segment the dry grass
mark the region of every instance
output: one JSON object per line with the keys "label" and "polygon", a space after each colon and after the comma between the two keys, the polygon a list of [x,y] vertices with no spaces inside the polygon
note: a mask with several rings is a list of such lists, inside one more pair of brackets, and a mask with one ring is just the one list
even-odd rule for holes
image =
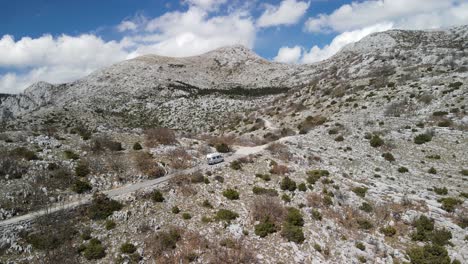
{"label": "dry grass", "polygon": [[165,155],[167,160],[168,158],[171,167],[175,169],[186,169],[190,167],[191,165],[192,156],[184,149],[182,148],[177,148],[170,151]]}
{"label": "dry grass", "polygon": [[278,175],[284,175],[290,172],[289,168],[287,166],[278,164],[274,164],[270,170],[270,173]]}
{"label": "dry grass", "polygon": [[272,197],[259,196],[255,198],[251,205],[250,212],[250,217],[252,222],[265,220],[267,218],[275,223],[275,224],[280,225],[283,221],[286,213],[285,209],[278,198]]}
{"label": "dry grass", "polygon": [[177,143],[176,137],[174,131],[168,128],[152,128],[154,129],[149,129],[145,131],[145,145],[148,147],[155,147],[161,144],[166,145],[171,145]]}
{"label": "dry grass", "polygon": [[278,142],[274,142],[274,143],[269,144],[267,148],[266,148],[273,156],[278,158],[284,161],[288,161],[292,158],[292,154],[289,150],[288,146],[287,146],[284,144]]}
{"label": "dry grass", "polygon": [[133,159],[136,167],[139,171],[146,175],[147,175],[151,178],[156,178],[161,177],[165,175],[165,170],[157,164],[150,153],[144,152],[136,152],[138,153],[134,153]]}

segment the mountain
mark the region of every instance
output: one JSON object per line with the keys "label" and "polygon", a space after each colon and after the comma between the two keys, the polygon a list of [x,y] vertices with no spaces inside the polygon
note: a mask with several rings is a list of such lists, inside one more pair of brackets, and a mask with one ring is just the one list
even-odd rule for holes
{"label": "mountain", "polygon": [[[345,85],[339,80],[354,81],[374,77],[378,79],[397,72],[426,65],[445,65],[456,64],[466,68],[467,60],[466,52],[467,34],[467,26],[437,31],[414,31],[394,30],[370,35],[358,42],[348,45],[331,58],[325,61],[308,65],[289,65],[267,61],[246,48],[238,45],[220,48],[198,56],[182,58],[174,58],[152,55],[142,56],[115,64],[74,82],[56,85],[41,82],[33,85],[20,94],[1,99],[0,112],[0,121],[15,120],[16,125],[41,126],[41,121],[47,120],[58,125],[73,126],[75,122],[81,122],[93,126],[103,125],[118,127],[147,127],[159,125],[190,131],[206,131],[214,128],[219,121],[232,119],[232,113],[246,113],[270,104],[275,96],[297,89],[308,89],[318,83],[340,82],[339,86]],[[348,92],[347,87],[340,87]]]}

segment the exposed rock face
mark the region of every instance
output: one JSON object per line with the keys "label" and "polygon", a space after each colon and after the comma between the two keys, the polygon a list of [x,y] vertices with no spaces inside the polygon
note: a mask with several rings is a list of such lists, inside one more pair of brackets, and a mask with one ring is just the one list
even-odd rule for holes
{"label": "exposed rock face", "polygon": [[[135,127],[161,125],[187,130],[203,131],[232,116],[230,112],[242,113],[254,110],[270,104],[273,95],[284,93],[292,88],[309,87],[331,74],[343,79],[361,79],[373,75],[379,77],[392,71],[397,73],[400,68],[428,64],[448,64],[467,65],[466,47],[468,27],[464,26],[441,31],[411,31],[395,30],[373,34],[356,43],[349,45],[330,59],[319,63],[308,65],[288,65],[267,61],[243,46],[233,46],[221,48],[199,56],[176,58],[148,55],[122,62],[96,72],[78,81],[60,85],[54,85],[42,82],[32,85],[23,94],[1,98],[0,113],[0,120],[20,119],[19,124],[33,127],[42,116],[61,124],[80,120],[92,126],[103,123],[112,126],[130,126]],[[176,118],[173,114],[174,110],[179,114]]]}

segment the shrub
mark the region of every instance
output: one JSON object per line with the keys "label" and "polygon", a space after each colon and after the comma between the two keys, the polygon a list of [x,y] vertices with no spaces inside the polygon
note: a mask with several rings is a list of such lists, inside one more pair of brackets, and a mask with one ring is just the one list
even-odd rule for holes
{"label": "shrub", "polygon": [[340,136],[337,136],[334,140],[338,142],[340,142],[344,141],[344,137],[342,135],[338,135]]}
{"label": "shrub", "polygon": [[444,111],[435,111],[437,112],[433,112],[433,116],[443,116],[448,115],[448,112]]}
{"label": "shrub", "polygon": [[388,226],[380,228],[380,232],[384,234],[384,235],[388,237],[392,237],[396,234],[397,230],[393,227],[391,226]]}
{"label": "shrub", "polygon": [[368,189],[369,188],[363,187],[356,187],[351,190],[358,196],[364,198]]}
{"label": "shrub", "polygon": [[430,237],[431,242],[434,244],[440,245],[443,246],[449,244],[449,240],[452,239],[452,235],[450,231],[444,228],[440,229],[437,229],[433,231]]}
{"label": "shrub", "polygon": [[281,235],[285,238],[290,242],[301,243],[305,240],[304,234],[301,227],[300,226],[296,226],[288,223],[285,223],[283,226],[281,233]]}
{"label": "shrub", "polygon": [[295,191],[296,187],[296,182],[289,178],[290,177],[286,177],[282,179],[280,186],[281,189],[284,190]]}
{"label": "shrub", "polygon": [[222,153],[226,153],[230,152],[230,147],[225,143],[219,143],[215,145],[215,147],[216,151]]}
{"label": "shrub", "polygon": [[264,221],[254,226],[255,234],[263,238],[264,237],[265,237],[269,234],[274,233],[278,230],[277,229],[274,223],[268,218],[267,217]]}
{"label": "shrub", "polygon": [[320,212],[318,210],[314,209],[312,209],[312,217],[313,219],[321,221],[322,220],[322,216]]}
{"label": "shrub", "polygon": [[468,169],[463,169],[459,172],[464,176],[468,176]]}
{"label": "shrub", "polygon": [[239,198],[239,194],[236,190],[232,189],[227,189],[225,190],[224,190],[222,194],[223,194],[223,196],[230,200],[238,200]]}
{"label": "shrub", "polygon": [[65,150],[64,153],[66,159],[75,160],[79,159],[80,156],[72,151],[70,150]]}
{"label": "shrub", "polygon": [[365,246],[362,242],[356,242],[355,244],[356,248],[357,248],[362,251],[365,251],[366,247]]}
{"label": "shrub", "polygon": [[358,224],[359,228],[367,230],[373,228],[373,224],[368,220],[366,219],[360,218],[356,220],[357,224]]}
{"label": "shrub", "polygon": [[171,210],[171,211],[173,214],[177,214],[181,211],[180,210],[177,206],[173,206]]}
{"label": "shrub", "polygon": [[271,179],[270,175],[266,174],[255,174],[255,177],[260,178],[265,181],[270,181]]}
{"label": "shrub", "polygon": [[307,178],[307,182],[310,184],[314,184],[323,176],[328,176],[329,174],[330,173],[326,170],[311,170],[307,172],[308,177]]}
{"label": "shrub", "polygon": [[423,144],[431,141],[432,140],[432,136],[430,134],[426,133],[422,134],[420,134],[415,137],[414,139],[414,143],[419,144]]}
{"label": "shrub", "polygon": [[287,203],[291,202],[291,197],[289,195],[285,194],[284,193],[281,197],[282,200]]}
{"label": "shrub", "polygon": [[443,246],[437,245],[426,245],[422,247],[418,246],[409,249],[407,252],[408,255],[412,264],[450,264],[450,259],[447,251]]}
{"label": "shrub", "polygon": [[72,190],[77,193],[80,194],[87,192],[91,190],[92,190],[92,186],[86,181],[76,180],[72,187]]}
{"label": "shrub", "polygon": [[382,146],[384,143],[383,139],[382,139],[377,135],[373,135],[373,136],[370,141],[370,145],[375,148],[378,147]]}
{"label": "shrub", "polygon": [[293,207],[289,207],[288,209],[287,207],[287,212],[285,220],[288,224],[291,224],[297,226],[303,226],[304,224],[304,220],[302,215],[299,209]]}
{"label": "shrub", "polygon": [[324,206],[328,206],[326,207],[333,205],[333,201],[331,197],[327,195],[325,197],[324,195],[323,202]]}
{"label": "shrub", "polygon": [[91,205],[89,206],[87,211],[88,217],[94,220],[98,220],[107,218],[110,215],[115,211],[119,211],[122,207],[122,204],[114,200],[110,199],[106,196],[102,194],[96,194],[93,198]]}
{"label": "shrub", "polygon": [[188,220],[192,218],[191,214],[186,212],[182,214],[182,218],[185,220]]}
{"label": "shrub", "polygon": [[407,173],[409,171],[408,168],[404,167],[399,167],[398,170],[399,173]]}
{"label": "shrub", "polygon": [[311,130],[313,128],[320,125],[324,124],[327,120],[327,118],[319,115],[317,116],[309,116],[303,121],[298,125],[299,132],[300,134],[304,134]]}
{"label": "shrub", "polygon": [[145,144],[149,147],[155,147],[159,145],[159,144],[166,145],[171,145],[176,143],[177,142],[176,137],[174,131],[168,128],[152,128],[154,129],[149,129],[145,131]]}
{"label": "shrub", "polygon": [[433,167],[431,167],[428,171],[428,173],[432,174],[436,174],[437,172],[437,170]]}
{"label": "shrub", "polygon": [[204,200],[202,204],[203,207],[212,209],[213,207],[211,203],[207,200]]}
{"label": "shrub", "polygon": [[159,255],[163,252],[169,250],[175,249],[178,241],[181,239],[181,235],[179,230],[175,228],[170,228],[170,229],[163,231],[160,232],[155,235],[150,243],[153,249],[153,254]]}
{"label": "shrub", "polygon": [[153,191],[151,195],[151,199],[155,202],[164,202],[165,198],[164,200],[163,194],[158,190],[154,190],[156,191]]}
{"label": "shrub", "polygon": [[373,209],[372,205],[366,202],[363,202],[361,206],[360,205],[359,209],[365,212],[369,213],[373,211]]}
{"label": "shrub", "polygon": [[230,163],[230,168],[234,170],[241,170],[242,168],[241,162],[237,160],[235,160]]}
{"label": "shrub", "polygon": [[133,150],[137,150],[135,151],[140,150],[142,149],[142,145],[138,142],[136,142],[135,144],[134,142],[133,149]]}
{"label": "shrub", "polygon": [[27,171],[27,167],[17,160],[12,157],[5,155],[0,154],[0,178],[8,175],[10,180],[11,179],[18,179],[22,177]]}
{"label": "shrub", "polygon": [[446,119],[439,121],[437,124],[438,127],[448,127],[452,126],[453,122],[449,119]]}
{"label": "shrub", "polygon": [[256,186],[254,186],[253,189],[253,193],[257,195],[277,196],[278,196],[278,192],[274,189],[269,189]]}
{"label": "shrub", "polygon": [[447,195],[448,193],[448,189],[445,187],[440,188],[434,187],[433,189],[436,194],[441,195]]}
{"label": "shrub", "polygon": [[86,246],[83,252],[83,256],[88,260],[92,260],[104,258],[106,254],[105,249],[100,240],[94,238],[90,240],[90,241]]}
{"label": "shrub", "polygon": [[422,214],[419,218],[414,221],[413,226],[416,227],[416,231],[411,234],[411,236],[412,240],[419,241],[428,241],[434,229],[434,221]]}
{"label": "shrub", "polygon": [[256,198],[255,198],[253,202],[250,210],[251,214],[251,218],[255,221],[259,221],[262,222],[268,219],[275,223],[277,227],[284,219],[286,213],[284,208],[278,198],[272,197],[261,196]]}
{"label": "shrub", "polygon": [[304,183],[300,183],[298,186],[298,190],[304,192],[307,190],[306,184]]}
{"label": "shrub", "polygon": [[439,155],[427,155],[426,158],[430,159],[434,159],[439,160],[441,159],[441,156]]}
{"label": "shrub", "polygon": [[136,152],[134,156],[134,160],[135,164],[139,171],[146,175],[147,175],[151,178],[157,178],[161,177],[165,175],[165,169],[158,165],[154,160],[152,154],[151,154],[147,152]]}
{"label": "shrub", "polygon": [[11,151],[11,155],[17,157],[22,158],[29,161],[32,160],[37,160],[39,159],[36,154],[35,152],[23,147],[19,147],[17,148],[16,148]]}
{"label": "shrub", "polygon": [[382,156],[385,160],[392,162],[396,160],[395,159],[393,155],[391,153],[387,152],[385,153],[383,153]]}
{"label": "shrub", "polygon": [[437,201],[442,204],[441,208],[448,212],[452,212],[454,211],[456,206],[461,204],[464,202],[460,200],[455,198],[449,197],[446,198],[442,198]]}
{"label": "shrub", "polygon": [[110,230],[115,228],[116,227],[116,223],[114,221],[110,220],[106,220],[105,225],[106,230]]}
{"label": "shrub", "polygon": [[215,218],[219,221],[228,221],[228,222],[235,219],[239,216],[238,214],[232,211],[225,209],[220,209],[216,214]]}
{"label": "shrub", "polygon": [[127,242],[123,244],[122,244],[120,248],[120,252],[126,254],[131,254],[135,252],[136,251],[136,247],[131,243]]}
{"label": "shrub", "polygon": [[90,172],[89,166],[87,162],[81,161],[80,160],[75,168],[75,172],[76,176],[80,177],[84,177],[88,175]]}

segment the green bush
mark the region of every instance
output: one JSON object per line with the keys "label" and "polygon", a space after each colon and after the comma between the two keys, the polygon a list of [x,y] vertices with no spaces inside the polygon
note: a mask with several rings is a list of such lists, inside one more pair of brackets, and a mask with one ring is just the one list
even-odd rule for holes
{"label": "green bush", "polygon": [[432,174],[436,174],[437,172],[437,170],[433,167],[431,167],[428,171],[428,173]]}
{"label": "green bush", "polygon": [[114,221],[110,220],[106,220],[105,225],[106,230],[110,230],[115,228],[116,227],[116,223]]}
{"label": "green bush", "polygon": [[368,230],[372,228],[373,228],[373,224],[368,220],[366,219],[360,218],[356,220],[357,224],[358,224],[359,228],[363,229]]}
{"label": "green bush", "polygon": [[320,212],[318,210],[314,209],[312,209],[312,217],[313,219],[321,221],[322,220],[322,216]]}
{"label": "green bush", "polygon": [[289,207],[288,209],[287,207],[287,214],[285,220],[288,224],[291,224],[297,226],[303,226],[304,224],[304,220],[302,215],[299,209],[293,207]]}
{"label": "green bush", "polygon": [[311,170],[307,172],[308,177],[307,178],[307,182],[310,184],[314,184],[323,176],[328,176],[329,174],[330,173],[326,170]]}
{"label": "green bush", "polygon": [[173,214],[177,214],[181,211],[180,210],[177,206],[173,206],[171,210],[171,211]]}
{"label": "green bush", "polygon": [[331,197],[329,195],[325,195],[327,196],[324,196],[323,201],[324,206],[328,206],[326,207],[333,205],[333,201]]}
{"label": "green bush", "polygon": [[284,193],[281,197],[282,200],[287,203],[291,202],[291,197],[289,195],[285,194]]}
{"label": "green bush", "polygon": [[170,230],[160,232],[156,237],[157,239],[158,245],[155,246],[159,247],[162,251],[169,250],[177,248],[176,247],[177,242],[181,239],[181,235],[179,231],[175,228],[168,229]]}
{"label": "green bush", "polygon": [[393,155],[391,153],[387,152],[385,153],[383,153],[382,156],[385,160],[392,162],[396,160],[395,159]]}
{"label": "green bush", "polygon": [[425,134],[420,134],[415,137],[414,139],[414,143],[419,144],[423,144],[431,141],[432,140],[432,136],[430,134],[424,133]]}
{"label": "green bush", "polygon": [[282,237],[286,238],[288,242],[294,242],[299,244],[303,242],[305,239],[304,234],[301,227],[300,226],[296,226],[288,223],[285,223],[283,226],[281,233]]}
{"label": "green bush", "polygon": [[90,240],[90,241],[86,246],[83,252],[83,256],[88,260],[92,260],[104,258],[106,254],[105,249],[101,242],[98,239],[94,238]]}
{"label": "green bush", "polygon": [[437,112],[433,112],[433,116],[443,116],[448,115],[448,112],[444,111],[435,111]]}
{"label": "green bush", "polygon": [[75,160],[79,159],[80,156],[72,151],[70,150],[65,150],[64,153],[66,159]]}
{"label": "green bush", "polygon": [[281,182],[280,187],[283,190],[295,191],[296,189],[296,182],[291,179],[288,177],[284,177]]}
{"label": "green bush", "polygon": [[300,183],[298,186],[298,190],[304,192],[307,190],[306,184],[304,183]]}
{"label": "green bush", "polygon": [[260,178],[265,181],[270,181],[271,179],[270,175],[266,174],[256,174],[254,175],[258,178]]}
{"label": "green bush", "polygon": [[222,194],[223,194],[223,196],[230,200],[238,200],[239,198],[239,194],[236,190],[232,189],[227,189],[225,190],[224,190]]}
{"label": "green bush", "polygon": [[107,218],[110,215],[115,211],[119,211],[122,207],[122,204],[114,200],[110,199],[104,195],[102,194],[99,194],[95,195],[90,206],[89,206],[87,211],[88,217],[94,220],[98,220]]}
{"label": "green bush", "polygon": [[36,154],[35,152],[23,147],[19,147],[17,148],[16,148],[11,151],[11,155],[14,156],[21,158],[25,158],[24,159],[29,161],[32,160],[37,160],[39,159]]}
{"label": "green bush", "polygon": [[137,248],[131,243],[127,242],[123,244],[122,244],[120,248],[120,252],[124,254],[131,254],[135,252]]}
{"label": "green bush", "polygon": [[204,200],[202,204],[203,207],[212,209],[213,207],[211,203],[207,200]]}
{"label": "green bush", "polygon": [[228,221],[228,222],[235,219],[239,216],[238,214],[232,211],[225,209],[220,209],[216,214],[215,219],[219,221]]}
{"label": "green bush", "polygon": [[342,135],[338,135],[340,136],[337,136],[334,140],[338,142],[340,142],[344,141],[344,137]]}
{"label": "green bush", "polygon": [[450,231],[444,228],[440,229],[438,229],[434,230],[430,236],[430,241],[434,244],[440,245],[443,246],[449,244],[449,240],[452,239],[452,235]]}
{"label": "green bush", "polygon": [[373,211],[373,209],[372,205],[366,202],[363,202],[361,206],[360,205],[359,209],[365,212],[369,213]]}
{"label": "green bush", "polygon": [[468,169],[463,169],[459,172],[464,176],[468,176]]}
{"label": "green bush", "polygon": [[255,234],[263,238],[264,237],[265,237],[269,234],[274,233],[278,230],[277,229],[274,223],[267,217],[264,221],[256,225],[255,224],[254,230],[255,228]]}
{"label": "green bush", "polygon": [[405,173],[409,172],[408,168],[404,167],[399,167],[398,170],[399,173]]}
{"label": "green bush", "polygon": [[412,264],[450,264],[450,259],[447,251],[443,246],[437,245],[426,245],[422,247],[418,246],[408,249],[407,252],[408,255]]}
{"label": "green bush", "polygon": [[441,195],[447,195],[448,193],[448,189],[445,187],[440,188],[436,187],[433,188],[433,189],[436,194]]}
{"label": "green bush", "polygon": [[242,165],[240,161],[239,160],[235,160],[230,163],[230,168],[234,170],[240,170],[242,169]]}
{"label": "green bush", "polygon": [[133,149],[134,150],[141,150],[142,149],[142,145],[138,142],[136,142],[135,144],[134,142]]}
{"label": "green bush", "polygon": [[356,248],[360,249],[361,251],[365,251],[366,247],[365,246],[362,242],[356,242],[355,244]]}
{"label": "green bush", "polygon": [[356,187],[351,190],[358,196],[364,198],[368,189],[369,188],[363,187]]}
{"label": "green bush", "polygon": [[429,159],[433,159],[440,160],[441,158],[441,156],[436,154],[434,155],[428,155],[425,157]]}
{"label": "green bush", "polygon": [[393,227],[391,226],[388,226],[380,228],[380,232],[384,234],[384,235],[388,237],[392,237],[396,234],[397,230]]}
{"label": "green bush", "polygon": [[416,231],[411,234],[411,236],[412,240],[417,241],[427,241],[429,240],[433,230],[434,230],[434,221],[422,214],[419,218],[414,221],[413,225],[416,229]]}
{"label": "green bush", "polygon": [[80,177],[84,177],[88,175],[90,172],[90,171],[89,167],[87,163],[80,160],[75,168],[75,172],[76,176]]}
{"label": "green bush", "polygon": [[464,202],[456,198],[448,197],[446,198],[442,198],[437,201],[442,204],[441,208],[448,212],[452,212],[454,211],[456,206],[461,204]]}
{"label": "green bush", "polygon": [[151,195],[151,199],[155,202],[159,202],[157,203],[163,202],[165,201],[165,197],[164,199],[162,192],[158,190],[154,190],[156,191],[153,191]]}
{"label": "green bush", "polygon": [[274,189],[269,189],[256,186],[254,186],[253,189],[253,193],[257,195],[263,195],[274,196],[278,196],[278,192]]}
{"label": "green bush", "polygon": [[216,151],[221,153],[225,153],[230,152],[230,150],[229,146],[225,143],[219,143],[215,145]]}
{"label": "green bush", "polygon": [[182,218],[185,220],[188,220],[192,218],[191,214],[186,212],[182,214]]}
{"label": "green bush", "polygon": [[76,180],[72,186],[72,190],[77,193],[80,194],[87,192],[91,190],[92,190],[92,186],[86,181],[78,180]]}
{"label": "green bush", "polygon": [[383,139],[382,139],[377,135],[373,135],[373,136],[370,141],[370,145],[375,148],[378,147],[382,146],[384,143]]}

